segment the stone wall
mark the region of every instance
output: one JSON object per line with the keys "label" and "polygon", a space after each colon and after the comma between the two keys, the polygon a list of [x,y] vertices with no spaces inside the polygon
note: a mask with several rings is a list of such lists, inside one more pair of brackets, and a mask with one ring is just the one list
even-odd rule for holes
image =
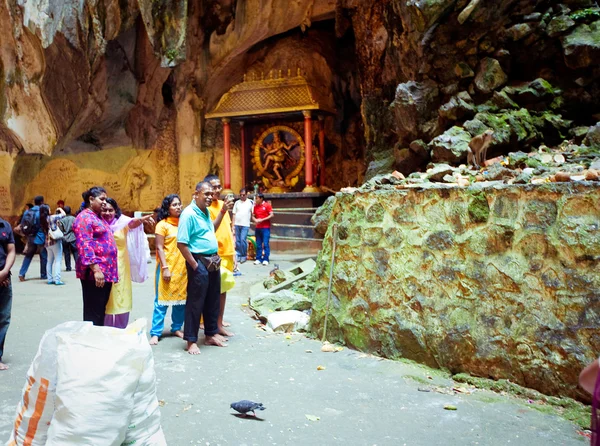
{"label": "stone wall", "polygon": [[331,258],[333,229],[337,224],[337,241],[327,333],[327,339],[390,358],[408,358],[428,365],[495,379],[504,378],[549,394],[584,398],[577,386],[578,371],[600,352],[600,301],[598,265],[600,258],[600,187],[582,182],[518,186],[492,185],[463,188],[391,189],[337,194],[325,242],[317,263],[317,279],[311,324],[313,332],[321,336],[325,317]]}

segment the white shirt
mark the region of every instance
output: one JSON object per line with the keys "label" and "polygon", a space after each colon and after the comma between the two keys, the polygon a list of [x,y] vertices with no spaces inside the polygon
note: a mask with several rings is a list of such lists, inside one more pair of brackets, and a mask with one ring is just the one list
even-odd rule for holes
{"label": "white shirt", "polygon": [[234,226],[239,226],[250,227],[250,224],[253,206],[254,205],[253,201],[247,198],[245,201],[241,200],[236,201],[233,208],[234,222]]}

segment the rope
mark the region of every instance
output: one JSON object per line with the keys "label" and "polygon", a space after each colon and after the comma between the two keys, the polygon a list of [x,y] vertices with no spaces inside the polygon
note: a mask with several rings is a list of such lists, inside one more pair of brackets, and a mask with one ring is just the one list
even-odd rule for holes
{"label": "rope", "polygon": [[326,312],[323,333],[322,340],[322,344],[326,338],[328,315],[329,317],[329,311],[331,298],[333,273],[335,262],[336,241],[337,237],[337,224],[334,224],[333,229],[333,241],[331,262],[329,278],[328,293],[326,307]]}

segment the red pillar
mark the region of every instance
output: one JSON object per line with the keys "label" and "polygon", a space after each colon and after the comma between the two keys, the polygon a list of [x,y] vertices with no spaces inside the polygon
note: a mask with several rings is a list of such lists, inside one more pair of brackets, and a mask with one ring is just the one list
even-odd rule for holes
{"label": "red pillar", "polygon": [[231,181],[230,158],[230,138],[231,134],[230,123],[230,119],[226,118],[222,118],[223,125],[224,157],[224,181],[222,194],[230,193],[228,192],[231,191]]}
{"label": "red pillar", "polygon": [[244,123],[244,121],[240,121],[241,145],[241,156],[242,178],[242,187],[246,187],[246,149],[247,151],[246,144],[246,133]]}
{"label": "red pillar", "polygon": [[312,149],[312,126],[311,111],[303,111],[304,119],[304,126],[305,132],[304,136],[305,142],[305,187],[302,192],[316,192],[319,190],[313,186],[313,182]]}
{"label": "red pillar", "polygon": [[325,131],[324,116],[319,115],[318,120],[319,118],[319,149],[320,167],[319,182],[319,186],[324,187],[325,185]]}

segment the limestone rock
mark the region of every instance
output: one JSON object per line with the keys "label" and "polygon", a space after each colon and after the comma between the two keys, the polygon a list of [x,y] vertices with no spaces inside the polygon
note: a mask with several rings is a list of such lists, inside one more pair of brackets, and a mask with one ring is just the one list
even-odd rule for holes
{"label": "limestone rock", "polygon": [[569,68],[575,69],[587,67],[594,64],[598,64],[598,59],[600,55],[600,20],[588,24],[580,24],[569,33],[563,37],[562,44],[566,63]]}
{"label": "limestone rock", "polygon": [[437,182],[441,182],[445,176],[452,176],[454,169],[450,166],[446,164],[436,164],[433,169],[427,171],[427,177],[430,181]]}
{"label": "limestone rock", "polygon": [[528,22],[514,25],[507,30],[507,34],[513,41],[517,41],[522,39],[527,36],[533,31],[531,26]]}
{"label": "limestone rock", "polygon": [[271,313],[267,316],[267,320],[266,325],[267,329],[278,332],[285,332],[287,333],[292,332],[305,331],[310,319],[308,315],[302,311],[290,310],[285,311],[278,311]]}
{"label": "limestone rock", "polygon": [[268,315],[274,312],[279,311],[295,310],[300,311],[311,309],[311,301],[304,295],[288,290],[281,290],[275,293],[261,293],[255,296],[250,296],[250,307],[257,315],[261,320],[266,321]]}
{"label": "limestone rock", "polygon": [[466,117],[473,117],[477,111],[473,103],[471,96],[465,90],[452,97],[450,101],[440,107],[439,111],[439,115],[443,118],[450,120],[457,120]]}
{"label": "limestone rock", "polygon": [[263,285],[265,289],[270,289],[281,283],[294,277],[294,275],[286,270],[277,269],[271,273],[270,277],[269,277],[263,281]]}
{"label": "limestone rock", "polygon": [[472,138],[470,134],[462,128],[457,126],[454,126],[441,135],[433,139],[428,146],[431,151],[431,157],[433,162],[443,162],[458,163],[466,159],[469,142],[470,142]]}
{"label": "limestone rock", "polygon": [[583,141],[583,144],[589,147],[595,148],[596,149],[600,149],[600,121],[593,126],[589,127],[589,129]]}
{"label": "limestone rock", "polygon": [[475,74],[474,72],[469,65],[464,62],[460,62],[456,64],[454,71],[456,75],[462,79],[467,78],[473,77]]}
{"label": "limestone rock", "polygon": [[312,216],[311,221],[315,228],[315,232],[323,236],[325,235],[331,218],[331,213],[335,204],[336,196],[328,197],[324,204],[318,208],[314,215]]}
{"label": "limestone rock", "polygon": [[478,90],[482,93],[488,93],[505,84],[508,78],[502,69],[498,60],[492,58],[486,57],[481,62],[476,76],[474,82]]}
{"label": "limestone rock", "polygon": [[439,91],[435,82],[429,80],[420,83],[412,81],[397,85],[396,92],[394,101],[391,105],[394,115],[396,128],[401,143],[406,142],[407,144],[414,139],[424,130],[424,126],[423,122],[430,120],[436,108],[439,98]]}
{"label": "limestone rock", "polygon": [[[597,304],[597,296],[591,291],[600,288],[600,278],[597,272],[600,249],[599,206],[600,186],[595,182],[544,183],[509,186],[496,183],[475,183],[467,188],[432,187],[397,190],[381,190],[371,194],[341,194],[338,205],[346,209],[379,206],[383,209],[382,222],[396,222],[381,232],[387,243],[363,244],[361,237],[353,238],[351,230],[339,241],[333,273],[331,300],[328,309],[327,339],[390,358],[407,358],[429,365],[448,368],[452,373],[462,372],[515,382],[548,394],[584,398],[583,392],[573,385],[582,367],[600,351],[599,341],[578,328],[584,319],[590,330],[600,330],[600,317],[589,309]],[[326,249],[319,255],[310,325],[312,334],[322,336],[327,304],[331,252]],[[365,213],[341,212],[334,217],[338,225],[373,232],[381,226],[367,222]]]}
{"label": "limestone rock", "polygon": [[546,29],[546,33],[551,37],[555,37],[567,31],[575,26],[576,22],[567,15],[561,15],[553,18],[548,25]]}

